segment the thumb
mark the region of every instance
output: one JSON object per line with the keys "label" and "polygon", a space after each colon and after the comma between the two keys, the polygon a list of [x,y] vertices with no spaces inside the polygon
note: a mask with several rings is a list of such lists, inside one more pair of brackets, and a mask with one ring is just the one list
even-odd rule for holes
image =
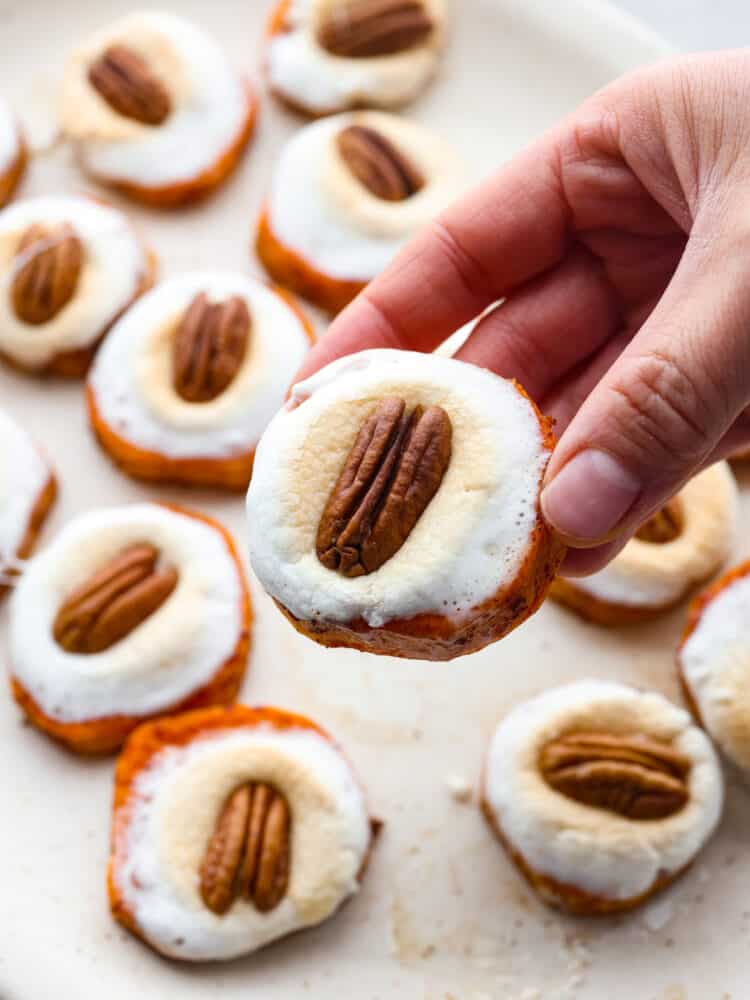
{"label": "thumb", "polygon": [[709,243],[691,238],[671,283],[648,320],[590,394],[562,436],[549,465],[541,500],[544,516],[572,547],[591,548],[631,534],[704,465],[750,400],[750,292],[744,269],[741,239],[723,235]]}

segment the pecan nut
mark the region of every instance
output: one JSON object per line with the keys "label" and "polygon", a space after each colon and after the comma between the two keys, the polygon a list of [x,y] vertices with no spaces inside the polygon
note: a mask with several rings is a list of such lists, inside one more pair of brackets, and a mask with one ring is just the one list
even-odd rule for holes
{"label": "pecan nut", "polygon": [[29,226],[23,233],[16,252],[16,269],[11,284],[11,295],[14,309],[18,317],[24,322],[31,325],[41,325],[53,319],[73,297],[77,287],[83,263],[83,247],[72,226],[68,223],[62,223],[50,229],[37,223]]}
{"label": "pecan nut", "polygon": [[184,399],[192,403],[208,402],[219,396],[235,378],[246,355],[251,323],[250,315],[245,300],[236,295],[222,303],[209,303],[206,293],[199,293],[192,301],[178,325],[173,348],[173,375],[175,390]]}
{"label": "pecan nut", "polygon": [[654,544],[666,544],[676,539],[682,533],[684,526],[684,514],[682,504],[678,497],[673,497],[663,507],[652,515],[637,531],[635,537],[640,540]]}
{"label": "pecan nut", "polygon": [[407,415],[405,401],[397,397],[386,397],[362,426],[321,516],[316,539],[317,556],[323,565],[350,578],[375,572],[401,548],[439,488],[450,461],[452,440],[452,426],[447,413],[439,406],[417,407]]}
{"label": "pecan nut", "polygon": [[403,201],[415,194],[424,186],[424,179],[413,163],[384,136],[370,127],[353,125],[341,130],[337,139],[339,154],[357,180],[379,199],[390,201]]}
{"label": "pecan nut", "polygon": [[290,811],[286,799],[268,784],[257,782],[248,782],[235,789],[224,804],[203,858],[200,871],[201,895],[206,906],[218,915],[225,914],[237,898],[250,900],[259,912],[269,912],[280,903],[287,891],[290,863],[291,837]]}
{"label": "pecan nut", "polygon": [[149,544],[136,544],[122,552],[70,594],[58,612],[53,627],[54,638],[63,648],[72,653],[99,653],[111,647],[129,634],[159,608],[171,594],[177,584],[178,574],[172,566],[157,571],[158,550]]}
{"label": "pecan nut", "polygon": [[373,57],[396,54],[423,44],[432,33],[435,27],[421,0],[345,0],[331,3],[321,20],[318,31],[318,44],[334,55],[349,58]]}
{"label": "pecan nut", "polygon": [[593,732],[578,732],[550,741],[541,751],[540,770],[548,784],[558,792],[585,805],[611,811],[634,820],[654,820],[669,817],[684,807],[689,799],[687,780],[691,765],[686,756],[660,741],[640,736],[618,736]]}
{"label": "pecan nut", "polygon": [[144,124],[155,126],[164,122],[171,110],[170,96],[163,84],[154,74],[145,60],[136,52],[124,45],[117,44],[107,48],[89,67],[88,78],[91,85],[118,114]]}

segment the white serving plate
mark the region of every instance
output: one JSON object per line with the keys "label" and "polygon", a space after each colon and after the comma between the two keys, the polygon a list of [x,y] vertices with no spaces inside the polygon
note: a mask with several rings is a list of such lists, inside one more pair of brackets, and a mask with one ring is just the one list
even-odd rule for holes
{"label": "white serving plate", "polygon": [[[742,996],[750,923],[750,856],[745,843],[750,810],[746,795],[733,779],[722,830],[690,873],[643,912],[602,922],[567,919],[544,908],[516,874],[472,804],[459,804],[447,785],[453,777],[476,782],[486,741],[497,718],[516,701],[552,684],[592,674],[652,686],[678,698],[672,662],[683,612],[655,625],[613,633],[586,626],[551,604],[504,642],[454,664],[424,664],[322,649],[295,634],[253,581],[257,620],[244,701],[277,704],[315,717],[340,739],[369,787],[373,808],[387,823],[362,891],[334,920],[246,959],[223,965],[187,967],[161,960],[110,920],[105,891],[112,761],[78,761],[24,724],[8,693],[0,690],[0,1000],[148,1000],[317,998],[439,1000],[566,1000],[669,1000]],[[592,0],[454,0],[454,22],[443,73],[412,112],[454,139],[478,176],[503,160],[610,78],[665,51],[661,42],[631,20]],[[85,426],[81,385],[34,381],[1,369],[0,402],[30,428],[52,454],[60,473],[63,493],[41,540],[46,542],[76,512],[146,496],[190,503],[222,519],[240,538],[244,531],[243,502],[206,493],[140,487],[121,476],[100,453]],[[133,209],[132,214],[159,251],[165,275],[205,264],[260,271],[248,252],[251,227],[280,145],[299,122],[266,99],[255,146],[237,174],[217,197],[201,208],[170,215]],[[133,6],[124,0],[0,2],[0,90],[17,102],[41,143],[62,56],[80,37]],[[257,78],[265,1],[181,0],[174,6],[215,32],[233,60]],[[76,171],[67,148],[58,146],[37,157],[20,194],[92,189]],[[6,610],[0,612],[0,635],[5,642]]]}

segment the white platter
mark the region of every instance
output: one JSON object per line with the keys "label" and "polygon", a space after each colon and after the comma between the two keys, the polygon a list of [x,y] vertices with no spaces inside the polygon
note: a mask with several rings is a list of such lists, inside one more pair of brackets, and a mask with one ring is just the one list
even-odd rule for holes
{"label": "white platter", "polygon": [[[24,725],[7,691],[0,694],[0,1000],[147,1000],[319,998],[323,1000],[488,1000],[677,1000],[742,996],[750,925],[750,856],[746,844],[750,804],[734,778],[722,831],[686,878],[643,912],[605,923],[569,919],[544,909],[517,876],[472,804],[459,804],[449,792],[448,778],[476,780],[488,735],[498,717],[513,703],[551,684],[591,674],[652,686],[678,698],[672,663],[683,615],[678,612],[659,624],[615,634],[586,626],[552,605],[502,643],[455,664],[431,665],[321,650],[292,631],[253,581],[257,618],[251,667],[243,694],[245,701],[274,703],[312,715],[340,739],[364,778],[386,827],[361,894],[327,925],[281,943],[252,958],[222,966],[184,967],[160,959],[110,921],[105,890],[112,761],[81,762]],[[458,143],[477,175],[489,170],[610,78],[665,51],[658,38],[594,0],[454,0],[454,25],[442,76],[412,111]],[[244,530],[242,500],[139,487],[119,475],[97,449],[84,423],[81,386],[32,381],[3,369],[0,373],[0,402],[25,423],[48,448],[60,472],[63,493],[42,538],[45,542],[76,512],[147,496],[178,500],[212,512],[241,536]],[[248,251],[252,223],[281,143],[299,124],[266,98],[256,143],[240,170],[220,194],[202,208],[172,215],[132,211],[161,256],[165,275],[203,264],[258,270]],[[15,101],[41,140],[63,53],[79,38],[132,6],[123,0],[0,2],[0,91]],[[258,77],[260,32],[266,4],[257,0],[179,0],[174,6],[215,32],[235,63]],[[92,189],[75,170],[68,150],[60,146],[37,156],[20,194]],[[5,643],[6,610],[0,612],[0,640]]]}

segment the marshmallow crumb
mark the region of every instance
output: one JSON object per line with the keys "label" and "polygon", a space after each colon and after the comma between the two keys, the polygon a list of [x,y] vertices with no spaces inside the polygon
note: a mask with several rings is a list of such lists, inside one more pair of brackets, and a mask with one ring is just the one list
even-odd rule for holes
{"label": "marshmallow crumb", "polygon": [[467,804],[472,800],[473,788],[471,783],[465,776],[454,774],[446,775],[445,784],[451,796],[457,803],[463,804]]}

